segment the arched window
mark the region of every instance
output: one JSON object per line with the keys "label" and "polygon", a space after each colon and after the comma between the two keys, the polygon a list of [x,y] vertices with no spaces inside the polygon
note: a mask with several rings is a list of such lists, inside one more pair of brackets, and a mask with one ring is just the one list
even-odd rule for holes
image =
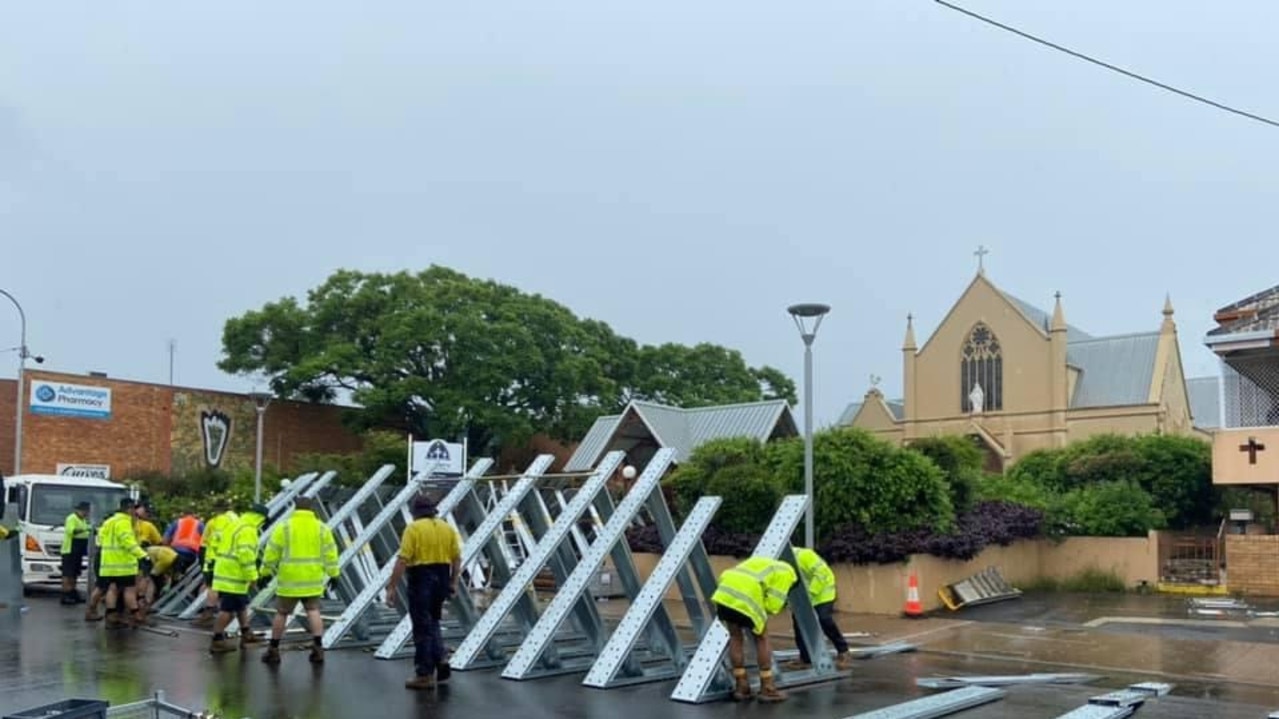
{"label": "arched window", "polygon": [[[984,323],[977,323],[970,332],[963,346],[961,356],[961,402],[962,412],[969,413],[973,411],[973,397],[980,395],[982,399],[977,411],[1002,411],[1002,353],[997,337]],[[981,392],[974,392],[979,386]]]}

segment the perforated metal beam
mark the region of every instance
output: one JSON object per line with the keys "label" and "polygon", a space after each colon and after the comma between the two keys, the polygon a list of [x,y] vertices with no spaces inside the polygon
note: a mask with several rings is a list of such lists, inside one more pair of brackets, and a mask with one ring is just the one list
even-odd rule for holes
{"label": "perforated metal beam", "polygon": [[[540,455],[530,466],[515,485],[486,516],[478,528],[463,544],[462,567],[472,564],[500,531],[503,518],[512,512],[534,487],[535,483],[549,468],[555,459],[553,455]],[[396,655],[412,635],[412,619],[406,614],[376,650],[375,658],[391,659]],[[377,585],[371,585],[372,597],[389,581],[395,563],[394,559],[383,566]],[[460,494],[446,509],[451,513],[461,500]],[[337,628],[336,624],[329,629],[331,633]]]}
{"label": "perforated metal beam", "polygon": [[[529,557],[522,562],[512,578],[452,655],[449,665],[456,670],[477,668],[479,656],[490,644],[499,626],[518,604],[537,575],[547,564],[560,562],[559,572],[572,569],[567,565],[575,555],[561,551],[563,543],[580,517],[613,475],[623,458],[623,452],[610,452],[578,492],[563,513],[551,524]],[[535,525],[545,523],[544,518],[534,515],[529,521]]]}
{"label": "perforated metal beam", "polygon": [[[715,621],[710,626],[671,695],[672,700],[690,703],[702,703],[726,698],[731,694],[733,683],[724,659],[730,638],[722,623]],[[788,604],[799,626],[801,636],[808,647],[815,648],[811,653],[812,669],[795,672],[781,672],[773,667],[779,687],[838,679],[829,653],[820,649],[824,645],[816,615],[801,577],[788,595]],[[752,556],[780,559],[795,564],[790,542],[807,504],[807,497],[803,495],[788,495],[784,500],[758,543]]]}
{"label": "perforated metal beam", "polygon": [[618,681],[620,672],[627,664],[641,636],[652,631],[655,614],[667,614],[662,602],[677,575],[684,571],[685,566],[695,547],[701,546],[701,537],[722,502],[721,497],[703,496],[696,504],[674,539],[667,544],[661,558],[641,590],[601,651],[582,683],[586,686],[604,689],[641,680],[654,681],[677,676],[687,663],[677,633],[662,637],[670,656],[670,664],[657,671],[635,667],[626,681]]}
{"label": "perforated metal beam", "polygon": [[[605,559],[623,539],[631,520],[643,507],[653,493],[659,490],[659,483],[674,459],[674,450],[663,449],[657,452],[580,560],[565,584],[557,588],[556,594],[502,673],[503,678],[518,680],[577,671],[583,667],[566,666],[561,662],[545,661],[544,653],[574,606],[583,601],[594,603],[588,589],[593,575],[597,575]],[[597,628],[599,636],[603,634],[603,626]],[[542,666],[535,666],[542,659]]]}
{"label": "perforated metal beam", "polygon": [[1007,693],[1001,689],[986,687],[970,686],[941,693],[876,710],[851,716],[846,719],[935,719],[1002,699]]}

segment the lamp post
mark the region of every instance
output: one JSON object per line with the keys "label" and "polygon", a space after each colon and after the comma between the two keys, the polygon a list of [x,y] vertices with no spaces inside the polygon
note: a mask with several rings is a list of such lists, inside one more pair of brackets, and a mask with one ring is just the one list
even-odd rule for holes
{"label": "lamp post", "polygon": [[262,468],[263,458],[263,440],[264,414],[272,398],[272,394],[267,392],[259,392],[255,391],[247,395],[254,401],[257,414],[257,427],[255,471],[255,503],[261,503]]}
{"label": "lamp post", "polygon": [[[819,327],[823,318],[831,309],[829,305],[812,303],[790,305],[788,311],[795,321],[805,346],[804,369],[804,398],[803,402],[805,418],[804,437],[804,483],[807,500],[805,524],[805,541],[808,548],[815,547],[813,468],[813,429],[812,358],[812,345]],[[812,322],[811,328],[807,325],[808,321]]]}
{"label": "lamp post", "polygon": [[20,318],[20,344],[17,348],[19,359],[19,367],[17,376],[16,399],[15,432],[15,453],[13,475],[21,474],[22,447],[23,443],[24,387],[25,363],[28,358],[34,359],[38,364],[44,362],[44,357],[31,355],[26,343],[26,323],[25,312],[16,298],[7,291],[0,289],[0,294],[7,298],[17,310]]}

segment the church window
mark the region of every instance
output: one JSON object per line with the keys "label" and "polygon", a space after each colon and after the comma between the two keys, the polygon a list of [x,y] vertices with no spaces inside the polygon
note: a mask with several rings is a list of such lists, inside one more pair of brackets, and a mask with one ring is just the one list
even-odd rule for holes
{"label": "church window", "polygon": [[[997,411],[1002,410],[1002,352],[997,338],[987,325],[978,322],[971,330],[963,346],[961,356],[961,405],[963,413]],[[980,401],[981,406],[974,407],[974,401]]]}

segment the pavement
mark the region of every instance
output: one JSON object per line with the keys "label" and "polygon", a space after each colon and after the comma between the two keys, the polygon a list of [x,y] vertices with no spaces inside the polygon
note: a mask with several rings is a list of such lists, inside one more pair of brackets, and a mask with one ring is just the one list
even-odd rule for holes
{"label": "pavement", "polygon": [[[100,623],[85,624],[80,607],[63,608],[51,597],[29,597],[26,612],[0,617],[0,716],[69,698],[102,698],[116,705],[136,701],[162,689],[172,702],[196,710],[212,710],[225,719],[337,719],[425,714],[442,719],[492,717],[607,717],[611,719],[749,716],[841,719],[934,693],[915,686],[915,679],[943,675],[992,675],[1082,671],[1100,675],[1098,682],[1083,686],[1013,686],[1003,700],[954,715],[962,719],[1057,717],[1086,703],[1089,697],[1139,681],[1165,681],[1176,685],[1173,694],[1148,702],[1135,717],[1255,719],[1279,708],[1279,626],[1186,625],[1185,599],[1135,595],[1103,596],[1039,595],[917,620],[863,615],[839,615],[843,631],[870,633],[854,643],[873,644],[902,639],[918,645],[919,651],[862,661],[842,680],[791,691],[791,701],[775,706],[723,703],[690,706],[669,700],[673,681],[605,691],[582,688],[580,675],[518,682],[502,679],[496,670],[455,673],[451,683],[429,692],[409,692],[402,687],[411,667],[408,661],[379,661],[363,650],[330,651],[323,667],[309,665],[305,652],[288,652],[279,669],[260,664],[258,652],[214,657],[207,654],[208,634],[179,624],[177,638],[139,631],[106,632]],[[781,645],[787,641],[788,620],[780,617],[772,626]],[[607,615],[619,613],[626,604],[615,601],[599,605]],[[1125,621],[1094,624],[1107,616]]]}

